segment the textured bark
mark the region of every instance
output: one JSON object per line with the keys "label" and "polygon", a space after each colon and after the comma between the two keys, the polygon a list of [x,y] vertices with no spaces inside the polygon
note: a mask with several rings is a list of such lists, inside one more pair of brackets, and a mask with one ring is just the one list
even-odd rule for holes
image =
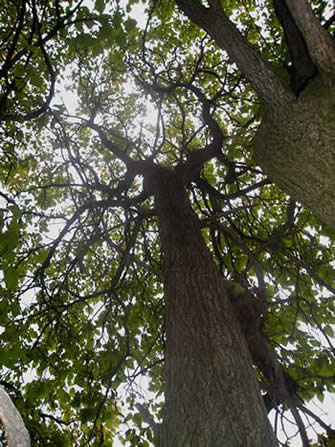
{"label": "textured bark", "polygon": [[256,159],[258,163],[272,180],[284,191],[301,202],[322,220],[335,228],[335,76],[333,83],[329,82],[329,78],[318,76],[310,81],[308,86],[291,106],[273,113],[265,108],[264,117],[255,139],[255,147]]}
{"label": "textured bark", "polygon": [[160,234],[164,256],[165,275],[166,323],[166,406],[163,427],[161,431],[160,447],[221,447],[225,445],[231,447],[268,447],[277,445],[261,398],[246,344],[224,286],[224,280],[219,274],[201,235],[199,222],[192,210],[182,183],[175,174],[166,173],[150,181],[154,194],[159,217]]}

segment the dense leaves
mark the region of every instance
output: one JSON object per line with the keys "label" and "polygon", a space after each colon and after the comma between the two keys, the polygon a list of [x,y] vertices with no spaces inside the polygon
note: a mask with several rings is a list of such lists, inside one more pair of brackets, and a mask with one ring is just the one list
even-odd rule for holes
{"label": "dense leaves", "polygon": [[[201,223],[202,235],[223,278],[236,281],[264,303],[262,330],[286,375],[290,377],[305,425],[313,424],[320,435],[316,445],[332,445],[334,435],[329,426],[306,405],[316,396],[322,402],[325,392],[334,392],[335,351],[333,326],[335,322],[334,231],[270,181],[255,162],[254,137],[263,113],[262,103],[236,66],[208,35],[185,17],[172,2],[130,2],[123,4],[99,0],[85,7],[85,2],[12,0],[0,9],[1,61],[0,108],[2,147],[0,166],[0,248],[1,260],[0,311],[1,317],[0,382],[9,392],[27,424],[34,445],[111,445],[118,438],[128,445],[147,446],[156,443],[155,425],[146,416],[148,408],[158,422],[163,418],[165,324],[164,317],[164,265],[156,210],[149,184],[152,165],[187,173],[186,189],[193,208]],[[271,4],[247,1],[230,3],[225,9],[251,43],[288,84],[290,58],[282,30]],[[289,404],[271,399],[276,429],[287,416]],[[331,30],[332,23],[325,1],[312,2],[317,16]],[[271,395],[271,381],[258,366],[256,374],[263,395]],[[145,18],[144,27],[134,20],[135,12]],[[221,149],[207,155],[218,141]],[[282,445],[289,445],[289,434]]]}

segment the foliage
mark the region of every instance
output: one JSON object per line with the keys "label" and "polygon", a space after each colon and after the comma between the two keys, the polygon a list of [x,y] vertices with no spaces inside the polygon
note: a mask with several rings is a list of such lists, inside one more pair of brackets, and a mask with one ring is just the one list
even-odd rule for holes
{"label": "foliage", "polygon": [[[237,281],[257,295],[266,294],[265,334],[284,369],[297,385],[297,394],[304,405],[316,396],[322,401],[325,392],[334,392],[334,325],[335,321],[334,232],[298,203],[286,196],[262,172],[253,159],[253,138],[263,112],[259,99],[236,67],[206,34],[182,15],[172,2],[145,2],[147,23],[143,30],[134,20],[130,9],[141,2],[131,1],[126,4],[97,0],[91,10],[82,2],[13,0],[0,9],[1,61],[0,106],[2,149],[0,165],[0,245],[2,280],[0,288],[1,335],[0,362],[0,384],[6,387],[25,420],[34,445],[112,445],[116,436],[133,445],[148,446],[154,443],[154,435],[135,404],[143,401],[158,421],[162,418],[164,350],[165,339],[162,255],[155,206],[146,186],[141,163],[146,160],[170,169],[180,165],[209,145],[218,127],[224,135],[221,155],[207,162],[186,186],[192,205],[201,222],[204,239],[223,277]],[[231,2],[228,11],[246,36],[285,79],[288,54],[277,18],[268,2]],[[64,91],[55,94],[56,86],[76,93],[76,106],[63,101]],[[257,369],[257,375],[263,394],[268,392],[267,378]],[[326,2],[317,1],[314,8],[322,21]],[[275,407],[278,418],[285,418],[286,406]],[[333,445],[325,437],[321,434],[317,445]],[[145,393],[138,385],[143,376]],[[313,414],[307,409],[306,417],[313,421]],[[131,424],[121,432],[121,423]],[[323,430],[328,426],[318,419]]]}

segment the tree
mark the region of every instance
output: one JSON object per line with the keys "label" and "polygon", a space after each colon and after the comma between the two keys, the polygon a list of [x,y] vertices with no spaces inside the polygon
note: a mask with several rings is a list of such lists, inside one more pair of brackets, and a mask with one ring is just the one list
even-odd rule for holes
{"label": "tree", "polygon": [[182,0],[176,2],[190,18],[208,32],[222,49],[226,51],[255,89],[264,107],[264,115],[255,139],[255,148],[257,161],[273,181],[277,183],[283,190],[307,206],[327,224],[334,226],[334,187],[333,183],[335,119],[334,114],[335,42],[326,30],[315,17],[307,0],[282,0],[274,1],[274,6],[279,21],[282,26],[290,55],[289,69],[291,81],[291,86],[286,85],[239,31],[227,16],[222,2],[218,0],[208,1],[208,6],[203,5],[201,1]]}
{"label": "tree", "polygon": [[[50,36],[53,72],[67,68],[69,88],[77,92],[78,104],[74,111],[56,95],[53,104],[47,99],[35,122],[21,111],[34,102],[34,91],[29,92],[24,104],[5,89],[6,115],[1,125],[5,143],[2,161],[1,264],[3,275],[0,309],[4,317],[1,382],[24,417],[34,445],[111,445],[123,418],[136,424],[122,436],[133,445],[189,446],[267,446],[278,445],[266,414],[272,410],[284,417],[291,412],[305,447],[310,445],[303,417],[313,418],[331,439],[332,429],[305,405],[313,397],[334,389],[333,325],[335,317],[333,268],[334,232],[295,200],[303,198],[292,192],[290,199],[269,180],[255,162],[253,151],[270,121],[286,114],[277,107],[288,101],[300,105],[306,90],[322,71],[310,49],[298,54],[306,59],[302,73],[290,35],[299,32],[283,1],[262,10],[265,40],[255,25],[261,10],[253,4],[231,5],[224,10],[219,3],[177,2],[194,21],[201,21],[208,35],[183,16],[171,1],[148,4],[146,29],[139,29],[127,8],[99,0],[93,12],[78,3],[70,11],[85,20],[74,20],[77,32]],[[230,47],[241,42],[246,57],[254,57],[256,76],[262,65],[266,92],[241,67],[237,68],[215,42],[220,23],[236,33]],[[295,71],[292,92],[245,42],[225,16],[229,13],[279,73],[289,58],[280,29],[284,30]],[[55,2],[44,15],[35,14],[36,3],[27,3],[26,34],[33,35],[37,16],[40,30],[63,11],[67,18],[66,2]],[[147,407],[138,404],[135,380],[143,374],[149,379],[148,389],[156,395]],[[36,58],[44,64],[49,59],[39,30]],[[315,9],[322,21],[323,2],[317,2]],[[251,81],[260,101],[239,70]],[[270,178],[283,187],[281,180],[271,174]],[[266,169],[265,156],[257,161]],[[148,409],[162,424],[153,421]],[[154,108],[155,122],[148,114]],[[47,81],[38,86],[45,92]],[[315,202],[305,202],[312,210]]]}

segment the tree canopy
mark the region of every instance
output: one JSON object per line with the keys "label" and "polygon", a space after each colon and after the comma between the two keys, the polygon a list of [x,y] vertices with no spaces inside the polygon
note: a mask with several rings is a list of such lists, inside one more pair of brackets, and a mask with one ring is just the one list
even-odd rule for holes
{"label": "tree canopy", "polygon": [[[334,446],[335,429],[307,404],[316,397],[322,402],[326,392],[334,392],[335,254],[335,216],[334,17],[326,0],[224,1],[146,1],[0,0],[0,130],[2,142],[0,164],[0,385],[8,392],[23,418],[33,445],[112,446],[117,438],[126,445],[165,447],[223,445],[223,438],[229,447],[279,445],[290,445],[290,436],[283,428],[291,427],[304,446]],[[265,416],[271,412],[275,436]]]}

